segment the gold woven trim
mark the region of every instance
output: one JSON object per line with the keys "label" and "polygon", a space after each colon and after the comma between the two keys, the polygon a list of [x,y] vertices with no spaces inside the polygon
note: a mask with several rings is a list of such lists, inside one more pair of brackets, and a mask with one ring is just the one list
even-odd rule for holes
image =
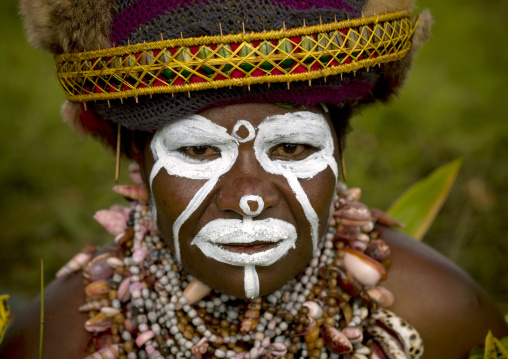
{"label": "gold woven trim", "polygon": [[175,39],[88,52],[57,55],[55,59],[58,79],[67,99],[76,102],[125,98],[151,94],[185,92],[233,86],[243,86],[261,83],[302,81],[355,71],[376,65],[402,59],[410,49],[412,36],[418,23],[418,18],[413,19],[407,10],[391,13],[292,29],[230,35]]}

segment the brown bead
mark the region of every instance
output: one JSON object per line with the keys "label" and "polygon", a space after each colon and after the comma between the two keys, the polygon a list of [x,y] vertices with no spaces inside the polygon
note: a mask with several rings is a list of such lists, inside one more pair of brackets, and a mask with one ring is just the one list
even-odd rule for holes
{"label": "brown bead", "polygon": [[296,354],[298,350],[298,345],[295,343],[291,343],[288,349],[288,351],[291,353]]}
{"label": "brown bead", "polygon": [[[306,322],[307,318],[307,316],[303,314],[300,314],[297,318],[297,322],[303,324]],[[302,309],[305,308],[304,306]],[[306,308],[307,310],[309,309],[307,308]]]}
{"label": "brown bead", "polygon": [[325,324],[326,324],[333,327],[335,324],[335,319],[332,317],[326,317],[325,320]]}
{"label": "brown bead", "polygon": [[294,357],[293,353],[288,353],[285,355],[285,359],[294,359]]}
{"label": "brown bead", "polygon": [[325,317],[321,317],[321,318],[316,319],[316,323],[318,326],[322,326],[325,322]]}
{"label": "brown bead", "polygon": [[120,324],[124,323],[125,319],[125,316],[121,313],[119,313],[115,315],[113,319],[115,323]]}
{"label": "brown bead", "polygon": [[307,297],[307,299],[306,297],[307,301],[312,301],[314,300],[316,295],[312,292],[310,292]]}
{"label": "brown bead", "polygon": [[132,248],[133,244],[133,241],[132,240],[128,240],[125,244],[126,247],[128,248]]}
{"label": "brown bead", "polygon": [[127,341],[125,342],[124,343],[124,348],[127,353],[128,353],[132,352],[133,348],[133,342],[131,341]]}
{"label": "brown bead", "polygon": [[129,358],[125,355],[119,355],[118,359],[127,359]]}
{"label": "brown bead", "polygon": [[221,320],[220,324],[221,328],[224,328],[225,329],[229,327],[229,322],[227,320],[223,319],[224,320]]}
{"label": "brown bead", "polygon": [[286,312],[284,316],[284,319],[288,322],[290,323],[294,321],[294,317],[292,313],[288,312]]}
{"label": "brown bead", "polygon": [[184,324],[180,322],[178,324],[177,322],[177,327],[179,331],[179,332],[183,332],[185,329],[185,324]]}
{"label": "brown bead", "polygon": [[219,319],[214,317],[212,320],[212,325],[214,326],[218,326],[220,325],[220,321]]}
{"label": "brown bead", "polygon": [[276,316],[282,318],[284,315],[284,310],[280,308],[278,308],[277,310],[276,308],[275,315]]}
{"label": "brown bead", "polygon": [[111,301],[117,298],[117,292],[118,294],[117,290],[113,289],[112,289],[108,292],[108,296]]}
{"label": "brown bead", "polygon": [[189,330],[185,330],[183,333],[184,338],[188,340],[191,340],[193,337],[193,332]]}
{"label": "brown bead", "polygon": [[115,335],[119,334],[118,333],[118,330],[117,325],[112,325],[110,329],[112,334]]}
{"label": "brown bead", "polygon": [[238,325],[235,323],[230,323],[229,330],[230,332],[234,333],[238,332]]}
{"label": "brown bead", "polygon": [[340,259],[336,258],[337,259],[334,259],[333,265],[337,267],[341,267],[343,263],[344,262]]}
{"label": "brown bead", "polygon": [[301,308],[300,312],[301,314],[306,316],[306,314],[307,316],[309,312],[309,308],[305,306]]}
{"label": "brown bead", "polygon": [[333,278],[328,281],[328,285],[330,288],[334,288],[337,287],[337,280],[334,278]]}
{"label": "brown bead", "polygon": [[324,347],[325,343],[323,338],[319,337],[321,338],[319,338],[315,341],[315,345],[316,349],[320,349]]}
{"label": "brown bead", "polygon": [[328,297],[326,300],[326,304],[329,306],[336,306],[337,304],[337,303],[336,299],[332,297]]}
{"label": "brown bead", "polygon": [[299,334],[303,332],[305,328],[303,324],[301,323],[299,323],[295,328],[295,332]]}
{"label": "brown bead", "polygon": [[206,323],[211,323],[213,319],[213,316],[211,314],[207,313],[204,315],[204,319]]}
{"label": "brown bead", "polygon": [[228,350],[227,346],[226,345],[222,345],[218,348],[221,350],[225,352]]}
{"label": "brown bead", "polygon": [[114,335],[113,334],[112,339],[113,344],[117,344],[121,343],[122,339],[121,338],[119,335]]}
{"label": "brown bead", "polygon": [[321,354],[321,350],[319,349],[313,349],[310,353],[311,358],[318,359],[320,358]]}
{"label": "brown bead", "polygon": [[328,307],[326,311],[329,317],[333,317],[334,316],[339,312],[339,308],[336,306],[332,307]]}
{"label": "brown bead", "polygon": [[[223,344],[223,337],[219,336],[217,336],[216,344],[219,345]],[[224,350],[225,351],[228,349]]]}
{"label": "brown bead", "polygon": [[319,296],[320,295],[322,291],[322,287],[320,286],[316,286],[314,287],[312,292],[317,296]]}
{"label": "brown bead", "polygon": [[222,337],[226,337],[230,336],[230,332],[228,330],[224,329],[220,329],[220,334]]}

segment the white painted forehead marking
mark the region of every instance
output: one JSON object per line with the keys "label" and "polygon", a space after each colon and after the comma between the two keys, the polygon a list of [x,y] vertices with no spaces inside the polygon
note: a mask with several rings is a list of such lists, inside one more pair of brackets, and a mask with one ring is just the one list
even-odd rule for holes
{"label": "white painted forehead marking", "polygon": [[[255,130],[252,124],[249,122],[245,120],[238,120],[234,127],[231,134],[234,138],[238,140],[238,142],[244,143],[254,139],[255,135]],[[242,127],[246,128],[248,132],[247,136],[243,138],[238,134],[238,132]]]}
{"label": "white painted forehead marking", "polygon": [[[264,203],[263,199],[259,196],[255,195],[246,195],[241,198],[240,201],[239,205],[240,207],[247,216],[256,216],[260,214],[263,210],[264,208]],[[257,209],[253,211],[250,208],[249,204],[250,200],[257,203]]]}

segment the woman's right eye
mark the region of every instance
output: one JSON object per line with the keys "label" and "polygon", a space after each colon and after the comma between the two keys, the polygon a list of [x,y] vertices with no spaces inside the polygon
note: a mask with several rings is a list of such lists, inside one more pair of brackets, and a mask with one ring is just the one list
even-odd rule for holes
{"label": "woman's right eye", "polygon": [[178,150],[188,157],[193,158],[200,160],[213,160],[221,157],[220,150],[216,147],[212,146],[203,146],[195,146],[183,147]]}

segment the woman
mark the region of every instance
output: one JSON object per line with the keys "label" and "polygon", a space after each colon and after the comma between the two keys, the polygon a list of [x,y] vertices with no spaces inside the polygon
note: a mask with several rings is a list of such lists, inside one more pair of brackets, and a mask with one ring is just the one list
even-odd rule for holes
{"label": "woman", "polygon": [[[84,357],[96,352],[95,357],[291,357],[422,358],[463,358],[474,345],[481,345],[488,329],[498,336],[507,335],[508,329],[485,295],[465,274],[434,251],[387,227],[394,224],[389,218],[358,203],[359,191],[337,185],[339,164],[351,111],[360,105],[390,96],[404,77],[412,53],[425,36],[428,15],[414,20],[407,12],[409,4],[393,1],[335,1],[323,3],[191,2],[96,2],[89,4],[42,4],[28,1],[22,5],[32,41],[63,55],[56,58],[62,84],[72,102],[66,104],[65,116],[86,131],[113,145],[123,145],[123,153],[135,160],[145,189],[120,187],[134,201],[127,215],[120,209],[112,211],[126,218],[118,231],[116,220],[105,220],[106,228],[118,235],[114,243],[96,252],[88,247],[46,291],[44,351],[48,357]],[[5,356],[34,357],[38,350],[38,302],[14,326],[2,351]],[[111,51],[72,55],[84,51],[94,51],[98,46]],[[125,128],[117,137],[117,123]]]}

